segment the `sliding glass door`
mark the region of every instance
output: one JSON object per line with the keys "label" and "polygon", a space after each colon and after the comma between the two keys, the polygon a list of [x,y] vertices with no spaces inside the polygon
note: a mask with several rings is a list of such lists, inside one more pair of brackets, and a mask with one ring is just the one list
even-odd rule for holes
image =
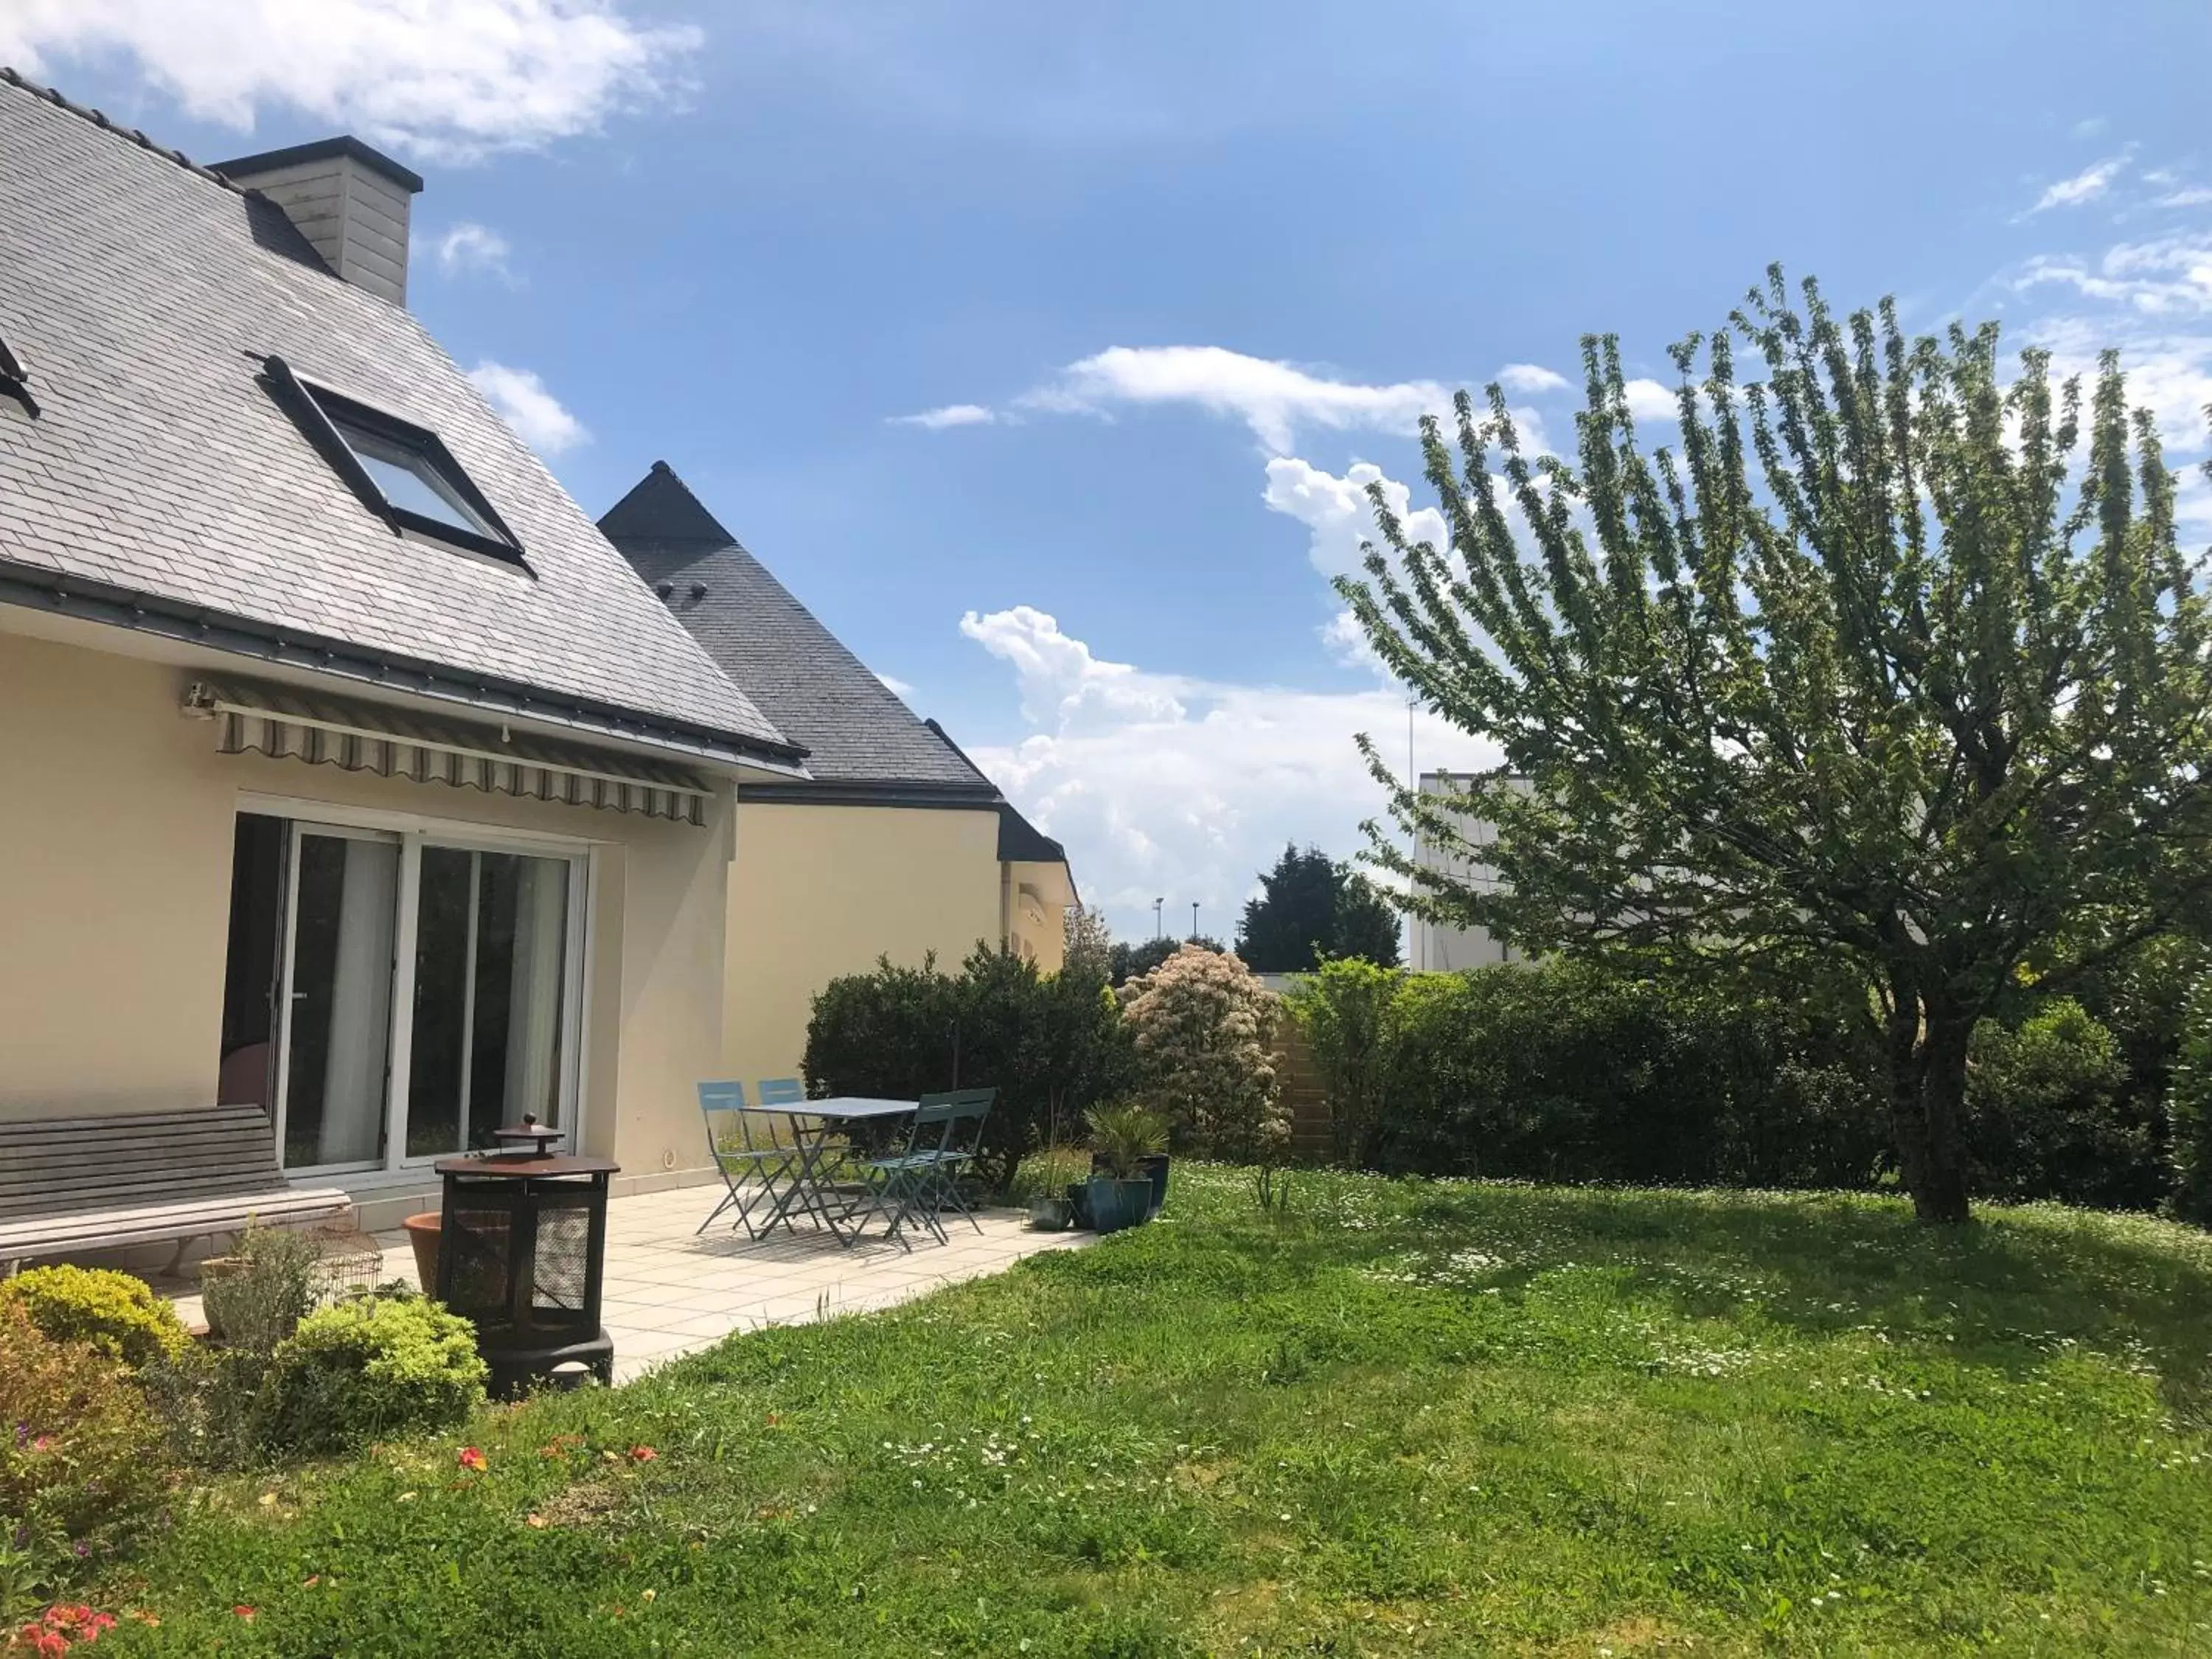
{"label": "sliding glass door", "polygon": [[283,1069],[283,1154],[288,1167],[371,1168],[384,1159],[388,1091],[393,951],[401,848],[397,836],[295,826]]}
{"label": "sliding glass door", "polygon": [[237,836],[220,1086],[226,1097],[269,1102],[288,1170],[331,1173],[380,1170],[489,1146],[491,1129],[532,1115],[550,1127],[574,1128],[580,1023],[586,852],[489,836],[312,823],[245,813]]}
{"label": "sliding glass door", "polygon": [[566,860],[426,845],[422,854],[415,951],[413,1024],[405,1146],[410,1158],[448,1154],[487,1144],[489,1129],[532,1115],[544,1124],[561,1125],[564,997],[570,869]]}

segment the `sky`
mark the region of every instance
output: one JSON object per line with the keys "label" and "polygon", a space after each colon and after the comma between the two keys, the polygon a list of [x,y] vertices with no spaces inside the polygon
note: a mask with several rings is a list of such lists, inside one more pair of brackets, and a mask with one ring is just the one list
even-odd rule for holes
{"label": "sky", "polygon": [[[1349,857],[1383,800],[1352,746],[1358,732],[1422,769],[1486,759],[1474,741],[1407,705],[1348,634],[1328,576],[1356,568],[1371,481],[1419,514],[1415,422],[1459,388],[1501,380],[1536,435],[1565,438],[1581,335],[1618,333],[1631,375],[1664,379],[1670,342],[1714,324],[1775,259],[1850,306],[1893,294],[1914,329],[1990,319],[2076,368],[2117,345],[2181,465],[2203,459],[2212,384],[2212,146],[2200,116],[2212,9],[2163,0],[1674,3],[1123,3],[1081,9],[989,0],[699,4],[625,0],[3,0],[0,59],[205,161],[350,131],[420,170],[410,304],[594,515],[665,458],[757,555],[921,714],[936,715],[1041,827],[1066,842],[1080,890],[1123,937],[1189,926],[1226,937],[1258,872],[1290,840]],[[2212,539],[2212,495],[2194,482],[2185,498],[2192,542]]]}

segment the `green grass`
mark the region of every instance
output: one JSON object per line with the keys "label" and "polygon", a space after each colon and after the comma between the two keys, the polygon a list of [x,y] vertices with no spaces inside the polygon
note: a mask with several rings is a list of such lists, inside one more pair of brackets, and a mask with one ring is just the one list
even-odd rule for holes
{"label": "green grass", "polygon": [[112,1595],[161,1619],[111,1636],[118,1653],[325,1655],[1004,1655],[1785,1652],[2204,1653],[2212,1650],[2212,1238],[2158,1222],[2040,1207],[1995,1210],[1956,1234],[1918,1230],[1899,1205],[1868,1197],[1576,1191],[1295,1176],[1286,1218],[1263,1218],[1238,1172],[1185,1170],[1160,1224],[890,1313],[738,1339],[619,1392],[548,1399],[493,1415],[471,1431],[490,1467],[465,1475],[449,1441],[206,1493]]}

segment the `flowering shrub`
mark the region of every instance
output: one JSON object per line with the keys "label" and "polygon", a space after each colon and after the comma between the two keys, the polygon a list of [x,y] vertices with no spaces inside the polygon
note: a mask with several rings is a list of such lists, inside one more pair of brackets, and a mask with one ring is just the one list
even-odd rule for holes
{"label": "flowering shrub", "polygon": [[40,1331],[58,1341],[83,1342],[137,1370],[158,1358],[173,1358],[185,1349],[190,1336],[172,1307],[140,1279],[125,1273],[62,1265],[33,1268],[0,1284],[0,1302],[21,1307]]}
{"label": "flowering shrub", "polygon": [[91,1559],[129,1541],[159,1515],[174,1474],[158,1421],[122,1365],[86,1342],[58,1340],[41,1331],[19,1301],[0,1301],[0,1512],[16,1530],[11,1546],[42,1552],[40,1582],[69,1577],[75,1562]]}
{"label": "flowering shrub", "polygon": [[1124,1019],[1134,1042],[1146,1100],[1170,1117],[1179,1143],[1199,1153],[1249,1161],[1269,1162],[1289,1140],[1289,1115],[1281,1106],[1271,1048],[1279,1002],[1236,956],[1187,945],[1151,973],[1132,980],[1123,988]]}
{"label": "flowering shrub", "polygon": [[488,1369],[477,1353],[471,1323],[428,1298],[380,1296],[324,1309],[307,1318],[275,1352],[262,1398],[263,1436],[273,1447],[306,1452],[335,1451],[375,1439],[456,1426],[485,1401]]}

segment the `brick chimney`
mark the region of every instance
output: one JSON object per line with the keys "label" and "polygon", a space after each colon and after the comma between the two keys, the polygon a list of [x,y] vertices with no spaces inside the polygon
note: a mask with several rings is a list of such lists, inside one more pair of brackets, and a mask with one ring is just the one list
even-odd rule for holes
{"label": "brick chimney", "polygon": [[402,306],[406,302],[410,198],[424,187],[422,177],[355,137],[341,136],[218,163],[213,168],[242,189],[256,191],[282,208],[338,277]]}

